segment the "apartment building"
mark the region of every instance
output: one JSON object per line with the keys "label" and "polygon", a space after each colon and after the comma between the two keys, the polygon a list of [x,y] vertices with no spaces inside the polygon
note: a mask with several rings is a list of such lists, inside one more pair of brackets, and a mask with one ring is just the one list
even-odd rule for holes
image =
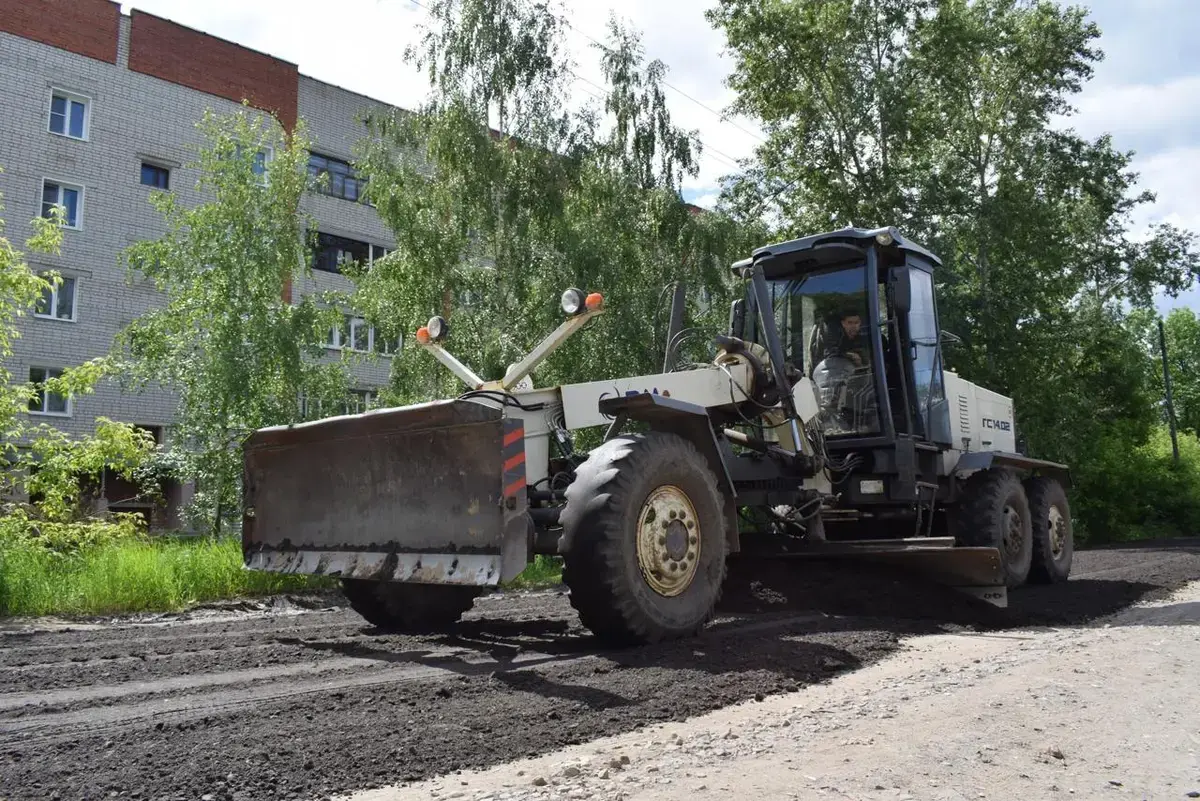
{"label": "apartment building", "polygon": [[[126,15],[111,0],[0,0],[0,185],[8,238],[20,247],[31,232],[30,220],[59,203],[67,209],[67,224],[60,255],[27,254],[34,269],[59,271],[65,280],[26,318],[9,367],[15,377],[39,381],[59,370],[105,354],[119,330],[164,299],[148,281],[129,276],[119,257],[131,243],[163,235],[164,223],[148,201],[151,189],[169,189],[185,204],[199,203],[195,171],[187,165],[201,139],[195,126],[208,108],[223,114],[248,105],[272,113],[287,128],[303,117],[313,142],[309,171],[329,173],[329,189],[306,195],[304,208],[317,222],[320,243],[313,276],[290,288],[293,293],[350,288],[338,265],[345,257],[368,261],[387,252],[395,243],[374,209],[358,200],[362,184],[349,165],[354,145],[365,133],[360,114],[389,108],[379,102],[301,74],[296,65],[137,10]],[[148,427],[161,441],[176,411],[176,399],[166,387],[128,394],[108,381],[93,394],[70,399],[43,392],[30,406],[29,415],[74,434],[89,433],[100,416]],[[389,356],[401,343],[386,340],[362,321],[350,318],[340,331],[330,331],[330,357],[343,347],[375,354],[353,367],[357,396],[352,405],[369,404],[390,373]],[[121,489],[107,495],[113,509],[128,500]]]}

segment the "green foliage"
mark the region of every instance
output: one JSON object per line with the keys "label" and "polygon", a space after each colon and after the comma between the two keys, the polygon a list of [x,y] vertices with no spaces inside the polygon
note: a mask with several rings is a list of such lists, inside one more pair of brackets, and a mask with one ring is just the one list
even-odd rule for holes
{"label": "green foliage", "polygon": [[[6,452],[10,452],[21,437],[26,423],[25,411],[34,390],[23,378],[16,380],[6,365],[13,353],[13,343],[20,335],[18,321],[32,310],[41,297],[60,279],[55,273],[48,280],[33,272],[24,259],[24,255],[5,237],[4,217],[0,216],[0,435]],[[40,218],[33,219],[34,234],[25,244],[30,250],[40,253],[58,253],[62,236],[61,227],[64,211],[59,205],[54,210],[52,219]],[[0,214],[5,209],[0,195]]]}
{"label": "green foliage", "polygon": [[1179,436],[1180,462],[1174,465],[1169,435],[1166,426],[1155,426],[1144,444],[1129,448],[1118,437],[1102,440],[1090,468],[1092,483],[1087,493],[1081,492],[1076,513],[1091,522],[1086,529],[1089,539],[1097,542],[1172,536],[1200,531],[1200,439],[1190,433]]}
{"label": "green foliage", "polygon": [[[663,287],[684,280],[694,295],[688,322],[706,333],[720,330],[730,296],[728,265],[760,242],[759,229],[712,214],[698,214],[680,199],[679,181],[695,171],[695,136],[674,126],[665,107],[662,63],[645,63],[637,37],[613,25],[599,63],[608,85],[603,109],[566,110],[571,65],[563,59],[562,20],[545,3],[517,0],[496,15],[493,0],[445,0],[431,5],[432,20],[421,47],[408,55],[431,75],[431,99],[416,112],[371,120],[373,137],[362,147],[360,167],[368,178],[368,196],[397,238],[397,250],[359,276],[356,303],[373,321],[392,319],[412,331],[433,314],[450,313],[450,349],[485,378],[496,378],[562,320],[557,299],[568,285],[604,293],[608,310],[589,331],[570,340],[534,377],[538,385],[659,371],[663,357],[666,321]],[[410,348],[393,361],[392,399],[413,400],[455,394],[463,389],[421,351]],[[685,356],[704,359],[708,336],[699,336]],[[696,302],[702,289],[714,298],[707,308]]]}
{"label": "green foliage", "polygon": [[1109,137],[1089,140],[1051,126],[1092,74],[1099,31],[1081,9],[1043,0],[830,0],[826,2],[723,0],[707,14],[726,36],[736,65],[729,84],[738,92],[735,109],[761,119],[769,137],[749,166],[728,185],[722,201],[732,214],[751,220],[765,214],[780,222],[780,236],[812,233],[845,225],[896,226],[940,254],[946,264],[937,276],[941,325],[965,339],[946,355],[963,377],[1014,397],[1018,424],[1034,454],[1070,463],[1078,476],[1084,529],[1112,532],[1118,518],[1108,501],[1110,457],[1145,446],[1160,392],[1128,309],[1148,306],[1156,290],[1176,294],[1193,283],[1200,272],[1196,235],[1164,224],[1135,237],[1131,215],[1154,196],[1137,190],[1129,153],[1117,151]]}
{"label": "green foliage", "polygon": [[102,518],[77,517],[54,519],[41,515],[36,506],[32,511],[24,506],[10,505],[0,519],[0,551],[36,550],[50,558],[59,558],[78,554],[95,548],[138,539],[145,535],[143,519],[135,514],[117,514]]}
{"label": "green foliage", "polygon": [[538,554],[520,575],[513,579],[509,586],[519,589],[535,589],[555,585],[561,583],[562,569],[562,561],[560,557],[555,557]]}
{"label": "green foliage", "polygon": [[[1200,317],[1192,309],[1178,308],[1171,311],[1163,321],[1176,422],[1180,430],[1200,435]],[[1165,423],[1165,390],[1157,314],[1150,310],[1137,310],[1131,316],[1131,324],[1141,339],[1143,347],[1150,357],[1147,368],[1150,383],[1156,398],[1163,398],[1162,417]]]}
{"label": "green foliage", "polygon": [[[309,272],[308,223],[299,206],[307,184],[308,143],[302,123],[286,139],[276,121],[249,111],[223,116],[207,113],[198,126],[206,139],[198,154],[199,188],[210,199],[192,208],[181,207],[172,193],[154,192],[151,201],[166,221],[167,233],[159,240],[138,242],[127,251],[129,270],[150,279],[165,295],[167,304],[134,321],[119,337],[119,352],[110,360],[109,371],[131,386],[163,384],[180,393],[174,473],[197,482],[198,490],[189,512],[193,523],[219,534],[224,523],[236,519],[241,470],[239,446],[245,435],[262,426],[300,421],[302,396],[312,400],[344,397],[346,381],[342,365],[322,361],[327,331],[342,320],[336,294],[305,295],[290,303],[284,299],[293,281]],[[274,155],[263,164],[255,155],[268,150]]]}
{"label": "green foliage", "polygon": [[[14,340],[19,336],[18,321],[34,308],[44,294],[62,279],[56,272],[43,277],[31,271],[22,254],[3,235],[4,223],[0,217],[0,435],[7,467],[0,479],[0,492],[16,495],[29,495],[35,502],[28,505],[11,505],[0,519],[0,556],[16,551],[34,550],[50,559],[134,537],[141,531],[137,517],[116,515],[106,519],[88,518],[80,503],[81,481],[97,480],[106,466],[127,477],[144,461],[154,444],[143,432],[131,426],[100,418],[94,436],[73,439],[52,426],[32,424],[25,412],[35,387],[16,377],[2,364],[12,357]],[[32,220],[34,234],[26,245],[35,253],[57,253],[61,244],[63,209],[56,206],[51,217]],[[46,389],[64,394],[75,388],[84,389],[99,375],[94,369],[47,382]]]}
{"label": "green foliage", "polygon": [[97,419],[95,435],[85,438],[71,438],[64,432],[49,426],[41,426],[36,431],[23,463],[29,477],[24,481],[27,493],[40,497],[37,505],[45,519],[60,522],[68,521],[77,516],[82,479],[99,480],[106,467],[121,477],[132,480],[134,473],[155,449],[154,439],[148,432],[101,417]]}
{"label": "green foliage", "polygon": [[203,601],[334,587],[332,580],[286,576],[243,569],[239,539],[230,537],[192,539],[117,537],[65,554],[21,542],[15,543],[0,534],[0,615],[93,614],[124,612],[179,610]]}

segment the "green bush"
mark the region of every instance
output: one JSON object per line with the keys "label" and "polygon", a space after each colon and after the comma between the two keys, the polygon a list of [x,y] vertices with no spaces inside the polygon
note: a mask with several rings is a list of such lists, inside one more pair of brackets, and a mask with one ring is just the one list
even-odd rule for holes
{"label": "green bush", "polygon": [[1079,538],[1084,541],[1105,542],[1200,534],[1200,439],[1189,433],[1179,434],[1180,462],[1174,465],[1169,434],[1164,425],[1152,430],[1146,444],[1130,447],[1124,437],[1106,437],[1090,456],[1089,464],[1074,471],[1077,476],[1075,514],[1079,524]]}

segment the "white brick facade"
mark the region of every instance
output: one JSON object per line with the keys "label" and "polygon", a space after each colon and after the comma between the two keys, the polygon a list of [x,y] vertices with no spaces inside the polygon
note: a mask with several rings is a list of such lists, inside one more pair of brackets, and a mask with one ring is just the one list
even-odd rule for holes
{"label": "white brick facade", "polygon": [[[195,126],[207,108],[226,113],[240,109],[239,104],[128,69],[130,19],[123,16],[116,66],[0,31],[0,191],[3,195],[6,235],[20,249],[32,231],[28,221],[40,213],[43,178],[83,186],[82,228],[64,231],[61,256],[26,253],[34,268],[53,268],[78,279],[74,321],[25,317],[9,368],[18,381],[28,377],[30,366],[57,368],[75,365],[107,353],[118,330],[163,299],[145,280],[129,277],[120,255],[134,241],[158,237],[165,231],[159,214],[147,203],[151,188],[139,182],[142,159],[170,167],[170,188],[187,206],[198,202],[196,171],[185,166],[202,140]],[[298,108],[319,153],[350,159],[354,141],[366,130],[355,122],[360,110],[377,102],[301,75]],[[176,399],[161,387],[134,394],[122,393],[113,382],[105,382],[94,394],[73,398],[70,417],[36,417],[77,435],[92,432],[98,416],[144,425],[167,426],[176,412]],[[303,204],[324,231],[390,248],[394,242],[373,208],[338,198],[309,194]],[[85,142],[47,131],[52,91],[57,88],[90,98],[89,125]],[[353,368],[360,388],[379,387],[388,381],[388,358]],[[347,279],[328,273],[319,273],[295,288],[301,293],[316,288],[348,289]]]}

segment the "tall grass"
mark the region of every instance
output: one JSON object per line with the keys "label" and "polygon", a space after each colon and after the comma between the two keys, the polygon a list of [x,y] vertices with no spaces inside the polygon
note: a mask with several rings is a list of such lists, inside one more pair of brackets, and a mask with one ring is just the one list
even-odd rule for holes
{"label": "tall grass", "polygon": [[337,586],[332,580],[243,570],[240,543],[236,538],[194,539],[163,538],[120,540],[66,555],[15,543],[0,545],[0,615],[92,614],[150,611],[176,611],[199,602]]}
{"label": "tall grass", "polygon": [[536,555],[533,562],[529,563],[525,570],[510,582],[508,586],[517,589],[530,589],[550,586],[561,582],[562,572],[562,561],[561,557],[542,555]]}

